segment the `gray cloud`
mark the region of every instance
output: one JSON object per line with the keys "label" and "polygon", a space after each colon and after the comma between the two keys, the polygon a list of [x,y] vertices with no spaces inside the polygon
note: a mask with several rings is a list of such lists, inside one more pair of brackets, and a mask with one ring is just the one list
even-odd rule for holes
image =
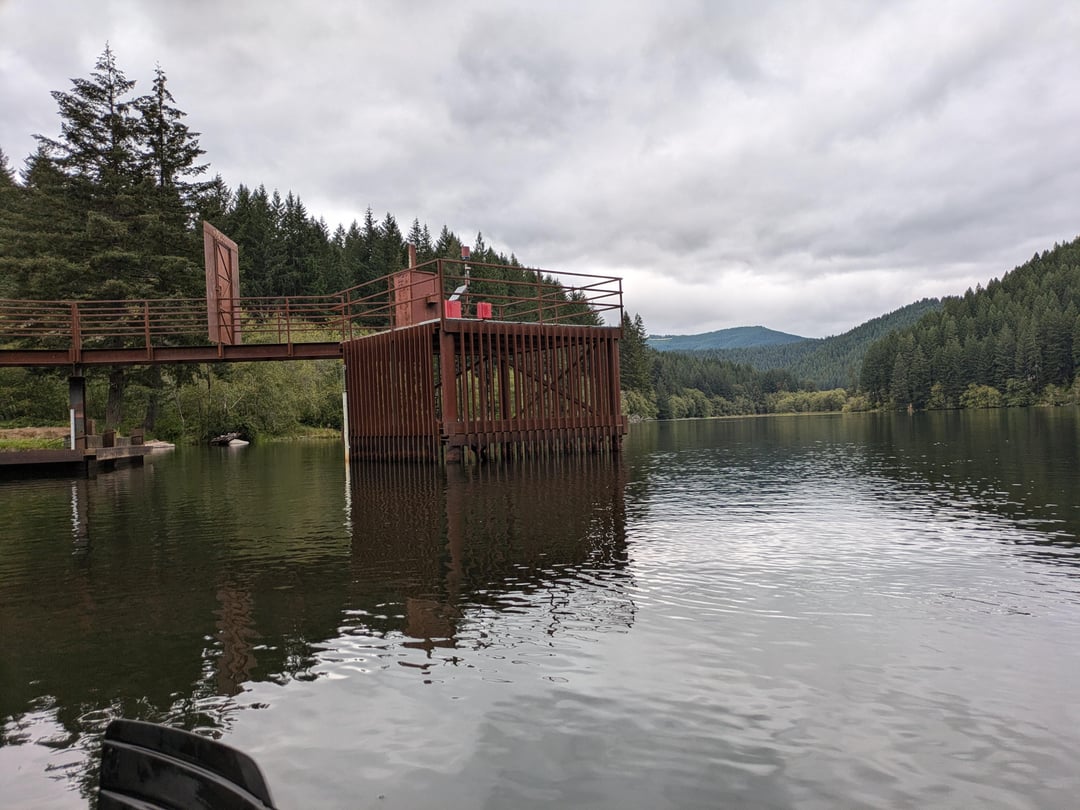
{"label": "gray cloud", "polygon": [[88,72],[108,39],[128,75],[146,88],[156,61],[166,68],[174,94],[225,182],[292,189],[332,225],[361,217],[366,207],[471,235],[482,229],[489,242],[531,264],[557,269],[625,274],[626,303],[656,332],[695,331],[755,323],[812,336],[835,333],[921,297],[961,292],[1080,232],[1080,155],[1074,145],[1080,122],[1080,6],[1044,0],[1025,4],[815,2],[518,3],[382,4],[332,0],[308,8],[289,2],[175,3],[120,0],[91,4],[45,0],[0,2],[1,146],[16,165],[33,149],[32,133],[54,134],[58,124],[49,92]]}

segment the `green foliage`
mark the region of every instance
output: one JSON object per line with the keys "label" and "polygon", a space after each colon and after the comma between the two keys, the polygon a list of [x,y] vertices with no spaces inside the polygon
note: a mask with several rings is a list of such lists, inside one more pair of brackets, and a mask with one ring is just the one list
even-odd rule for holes
{"label": "green foliage", "polygon": [[190,382],[178,384],[173,380],[165,380],[169,392],[162,403],[158,434],[168,438],[193,437],[201,440],[229,432],[240,432],[250,439],[294,434],[304,427],[342,428],[342,372],[340,361],[294,361],[289,363],[249,363],[204,365]]}
{"label": "green foliage", "polygon": [[867,349],[860,373],[860,390],[876,405],[898,408],[996,407],[986,404],[989,389],[998,393],[1004,406],[1020,406],[1067,401],[1080,359],[1080,238],[1037,255],[999,280],[995,279],[960,296],[944,300],[942,308],[926,313],[916,324],[879,340]]}
{"label": "green foliage", "polygon": [[1035,404],[1035,395],[1028,381],[1015,378],[1009,378],[1006,382],[1005,390],[1003,400],[1003,404],[1010,407],[1025,407]]}
{"label": "green foliage", "polygon": [[[202,152],[195,137],[181,121],[185,113],[176,108],[163,71],[158,68],[151,94],[132,99],[130,94],[136,84],[122,73],[111,50],[106,47],[89,78],[73,79],[71,90],[53,92],[60,117],[60,133],[56,139],[38,135],[39,151],[28,160],[22,186],[3,195],[4,216],[0,244],[0,275],[5,296],[28,299],[109,299],[193,297],[203,290],[201,237],[194,228],[195,201],[200,185],[187,181],[205,170],[195,162]],[[110,370],[105,424],[116,428],[122,422],[127,369]]]}
{"label": "green foliage", "polygon": [[1002,393],[992,386],[971,383],[960,397],[960,406],[964,408],[997,408],[1002,406],[1003,400]]}
{"label": "green foliage", "polygon": [[33,426],[53,424],[66,424],[69,412],[67,380],[63,373],[46,369],[0,368],[0,421],[11,426]]}
{"label": "green foliage", "polygon": [[848,400],[846,391],[841,388],[825,391],[783,391],[767,395],[768,411],[774,413],[841,412]]}
{"label": "green foliage", "polygon": [[0,147],[0,189],[5,188],[14,188],[16,184],[14,172],[10,165],[7,156]]}
{"label": "green foliage", "polygon": [[622,394],[622,414],[636,418],[649,420],[657,418],[659,412],[654,392],[650,391],[646,393],[636,390],[624,390]]}
{"label": "green foliage", "polygon": [[[722,360],[709,353],[658,352],[645,343],[646,331],[640,317],[624,314],[620,359],[624,412],[633,417],[668,419],[699,418],[780,412],[864,410],[869,407],[863,400],[852,403],[843,388],[825,391],[803,391],[790,373],[779,369],[760,371],[748,365]],[[644,381],[639,363],[647,369]]]}
{"label": "green foliage", "polygon": [[0,452],[9,452],[29,450],[62,449],[67,449],[69,445],[68,440],[64,438],[0,438]]}
{"label": "green foliage", "polygon": [[620,377],[622,389],[627,392],[637,392],[645,394],[651,391],[649,349],[644,323],[639,313],[632,318],[625,310],[622,316],[622,332],[619,350],[620,354]]}
{"label": "green foliage", "polygon": [[842,412],[864,412],[872,410],[873,406],[868,397],[862,394],[855,394],[848,397],[842,408]]}
{"label": "green foliage", "polygon": [[1037,405],[1054,407],[1058,406],[1073,405],[1078,403],[1077,394],[1080,390],[1080,386],[1075,383],[1072,387],[1060,386],[1049,384],[1042,391],[1038,399]]}

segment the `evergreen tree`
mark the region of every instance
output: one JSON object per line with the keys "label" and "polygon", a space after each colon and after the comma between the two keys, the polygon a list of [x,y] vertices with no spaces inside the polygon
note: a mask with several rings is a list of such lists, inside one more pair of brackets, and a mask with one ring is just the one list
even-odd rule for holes
{"label": "evergreen tree", "polygon": [[379,227],[380,240],[376,258],[379,276],[387,275],[401,269],[407,265],[407,252],[404,239],[393,215],[388,212]]}
{"label": "evergreen tree", "polygon": [[143,174],[151,178],[158,188],[175,190],[185,204],[193,206],[204,184],[190,182],[188,178],[196,178],[205,172],[207,164],[196,163],[204,153],[197,139],[199,133],[190,131],[183,121],[186,113],[174,106],[175,100],[168,88],[166,75],[160,65],[156,67],[152,92],[136,99],[132,104],[140,114],[139,127],[139,140],[143,148],[140,160]]}
{"label": "evergreen tree", "polygon": [[364,248],[364,263],[365,275],[363,282],[371,281],[384,275],[382,268],[382,253],[381,249],[382,233],[378,223],[374,216],[372,209],[368,207],[365,212],[362,228],[362,236]]}
{"label": "evergreen tree", "polygon": [[38,135],[34,136],[67,175],[92,183],[102,197],[116,196],[139,179],[140,159],[137,147],[138,123],[132,113],[131,102],[125,98],[135,85],[117,66],[115,56],[107,44],[90,77],[73,79],[71,92],[55,91],[51,94],[57,103],[61,122],[60,139],[53,139]]}
{"label": "evergreen tree", "polygon": [[370,279],[368,262],[370,253],[370,249],[357,222],[354,220],[345,233],[343,247],[343,256],[344,272],[347,279],[346,287],[354,287]]}
{"label": "evergreen tree", "polygon": [[640,314],[636,314],[633,319],[624,309],[622,316],[622,336],[619,349],[620,359],[620,379],[623,390],[647,393],[651,390],[650,369],[650,354],[653,350],[648,347],[646,330]]}
{"label": "evergreen tree", "polygon": [[0,148],[0,188],[12,188],[16,186],[14,171],[9,164],[8,159],[2,148]]}
{"label": "evergreen tree", "polygon": [[459,260],[462,244],[458,238],[444,225],[440,231],[440,235],[435,244],[434,250],[437,258]]}
{"label": "evergreen tree", "polygon": [[431,235],[427,224],[424,224],[420,235],[420,242],[418,246],[418,260],[421,262],[426,262],[435,258],[435,250]]}
{"label": "evergreen tree", "polygon": [[[110,48],[106,47],[89,79],[73,79],[70,92],[54,91],[61,121],[59,138],[37,137],[40,147],[27,169],[28,198],[25,213],[28,252],[32,257],[19,293],[25,297],[131,299],[197,295],[201,289],[201,249],[193,227],[194,198],[183,200],[181,178],[196,175],[204,169],[193,162],[202,151],[178,120],[184,114],[174,107],[160,69],[153,94],[133,102],[127,97],[135,84],[122,73]],[[124,368],[110,368],[106,425],[119,427],[126,381]],[[120,345],[120,338],[110,338],[106,345]]]}
{"label": "evergreen tree", "polygon": [[223,231],[227,233],[228,224],[226,220],[230,212],[233,199],[232,193],[220,175],[216,175],[213,180],[204,185],[198,198],[197,205],[197,219],[206,221]]}
{"label": "evergreen tree", "polygon": [[432,243],[430,233],[426,225],[421,226],[418,219],[414,219],[408,235],[405,240],[410,244],[414,245],[416,249],[418,263],[424,263],[434,258],[435,254],[434,246]]}
{"label": "evergreen tree", "polygon": [[10,249],[10,244],[21,236],[17,219],[17,209],[22,201],[22,191],[17,184],[4,152],[0,148],[0,297],[13,297],[15,292],[8,272],[5,272],[5,255]]}

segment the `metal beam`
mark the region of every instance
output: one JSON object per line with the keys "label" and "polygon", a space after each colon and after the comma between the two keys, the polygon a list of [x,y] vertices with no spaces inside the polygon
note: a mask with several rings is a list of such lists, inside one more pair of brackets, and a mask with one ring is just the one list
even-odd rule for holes
{"label": "metal beam", "polygon": [[[156,347],[150,357],[145,349],[82,349],[80,361],[81,366],[107,365],[130,366],[169,363],[183,364],[190,363],[272,361],[304,359],[340,359],[342,355],[341,343],[256,344],[186,347]],[[70,352],[66,350],[0,350],[0,367],[68,367],[72,365]]]}

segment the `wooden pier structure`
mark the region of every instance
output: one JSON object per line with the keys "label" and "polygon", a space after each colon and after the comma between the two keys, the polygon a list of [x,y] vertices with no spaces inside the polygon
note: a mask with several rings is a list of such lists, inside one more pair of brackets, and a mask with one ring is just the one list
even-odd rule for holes
{"label": "wooden pier structure", "polygon": [[110,471],[119,465],[129,464],[139,466],[153,449],[143,443],[141,432],[131,436],[116,436],[110,431],[102,435],[83,435],[76,438],[76,447],[72,449],[49,449],[0,452],[0,477],[14,475],[20,476],[29,470],[38,473],[61,473],[84,477],[92,477],[98,473]]}
{"label": "wooden pier structure", "polygon": [[461,260],[438,259],[418,265],[410,245],[408,268],[332,295],[240,298],[237,245],[208,224],[204,224],[207,298],[109,301],[33,301],[0,299],[0,366],[48,366],[71,369],[72,411],[84,412],[82,376],[88,366],[324,359],[345,360],[344,438],[348,457],[354,460],[466,461],[540,454],[618,451],[628,426],[621,412],[619,378],[622,294],[620,278],[469,262],[466,251]]}

